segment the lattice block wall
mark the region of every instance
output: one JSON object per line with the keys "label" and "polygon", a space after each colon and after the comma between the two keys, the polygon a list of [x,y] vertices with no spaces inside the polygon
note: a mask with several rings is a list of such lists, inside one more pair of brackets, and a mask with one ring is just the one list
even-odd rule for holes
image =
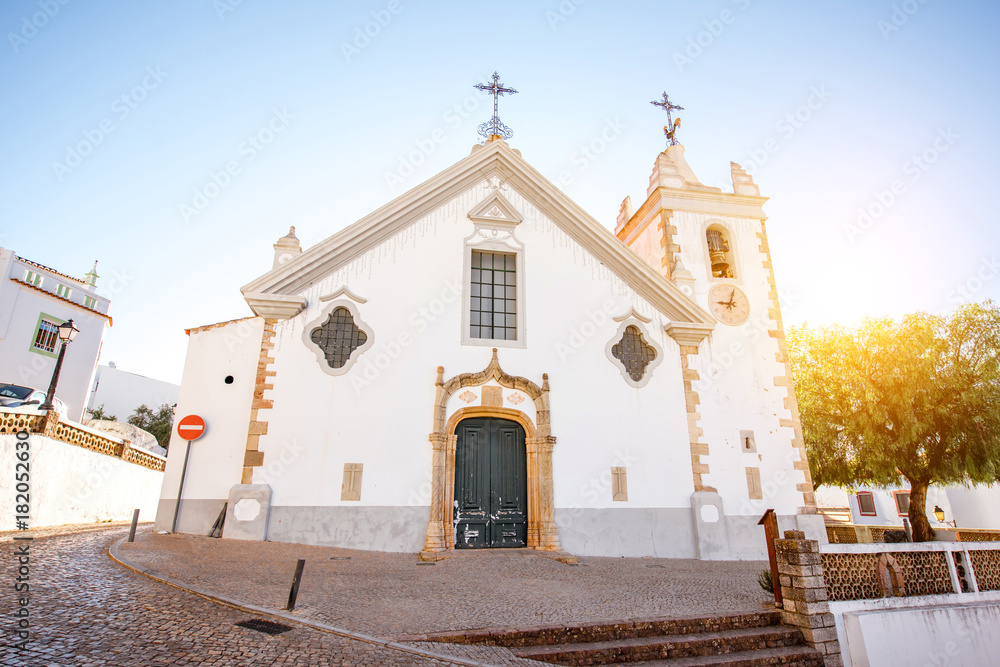
{"label": "lattice block wall", "polygon": [[1000,590],[1000,550],[970,550],[969,555],[980,591],[995,591]]}
{"label": "lattice block wall", "polygon": [[41,427],[44,420],[44,416],[5,412],[0,414],[0,434],[15,434],[21,431],[26,431],[30,433],[37,432]]}
{"label": "lattice block wall", "polygon": [[824,553],[822,557],[823,571],[830,601],[866,599],[874,599],[883,597],[878,581],[877,568],[878,554]]}
{"label": "lattice block wall", "polygon": [[948,554],[943,552],[898,552],[893,554],[903,571],[903,576],[905,583],[907,596],[942,594],[954,593],[947,563]]}
{"label": "lattice block wall", "polygon": [[[879,581],[878,564],[880,553],[823,553],[822,558],[825,578],[830,600],[878,599],[885,596]],[[947,563],[948,554],[943,552],[893,552],[892,555],[898,565],[904,583],[906,596],[945,594],[954,592],[952,586]]]}

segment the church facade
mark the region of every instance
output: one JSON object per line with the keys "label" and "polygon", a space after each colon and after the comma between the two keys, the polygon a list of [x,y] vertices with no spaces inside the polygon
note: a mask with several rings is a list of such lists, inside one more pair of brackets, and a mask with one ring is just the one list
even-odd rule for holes
{"label": "church facade", "polygon": [[635,211],[627,198],[612,233],[538,172],[500,137],[493,137],[453,166],[305,252],[292,232],[277,242],[273,269],[241,288],[253,317],[189,330],[189,347],[176,414],[204,417],[205,433],[188,447],[175,432],[170,448],[156,528],[207,535],[225,508],[224,537],[306,543],[443,556],[453,549],[521,547],[583,555],[734,559],[766,557],[760,514],[774,508],[782,529],[799,529],[826,541],[815,503],[790,374],[760,195],[750,176],[732,164],[733,193],[701,184],[688,165],[681,145],[672,145],[656,158],[645,201]]}

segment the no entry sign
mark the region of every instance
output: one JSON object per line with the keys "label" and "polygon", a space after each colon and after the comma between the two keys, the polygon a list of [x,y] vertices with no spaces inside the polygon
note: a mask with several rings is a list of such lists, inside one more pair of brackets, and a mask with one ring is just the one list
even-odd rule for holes
{"label": "no entry sign", "polygon": [[182,418],[178,423],[177,428],[177,432],[180,437],[188,441],[195,440],[205,433],[205,423],[204,419],[196,415],[189,415]]}

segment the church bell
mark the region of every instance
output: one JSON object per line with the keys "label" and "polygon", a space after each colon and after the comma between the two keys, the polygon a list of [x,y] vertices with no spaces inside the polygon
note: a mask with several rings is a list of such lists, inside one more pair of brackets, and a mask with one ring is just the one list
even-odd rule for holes
{"label": "church bell", "polygon": [[724,277],[728,275],[729,271],[729,264],[726,258],[726,254],[730,249],[721,231],[711,229],[707,231],[707,238],[712,272],[714,277]]}

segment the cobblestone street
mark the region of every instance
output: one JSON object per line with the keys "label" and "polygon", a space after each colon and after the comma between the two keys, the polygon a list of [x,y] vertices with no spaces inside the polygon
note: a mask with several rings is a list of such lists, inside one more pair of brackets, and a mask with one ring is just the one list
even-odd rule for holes
{"label": "cobblestone street", "polygon": [[107,547],[128,530],[113,529],[42,538],[31,541],[31,639],[25,652],[10,646],[15,641],[10,614],[16,606],[12,584],[15,568],[10,557],[14,542],[0,543],[4,559],[4,640],[0,652],[0,664],[11,667],[112,665],[121,667],[159,665],[303,665],[447,665],[456,663],[431,659],[405,651],[343,637],[301,625],[275,637],[234,625],[255,617],[147,579],[114,563],[107,555]]}

